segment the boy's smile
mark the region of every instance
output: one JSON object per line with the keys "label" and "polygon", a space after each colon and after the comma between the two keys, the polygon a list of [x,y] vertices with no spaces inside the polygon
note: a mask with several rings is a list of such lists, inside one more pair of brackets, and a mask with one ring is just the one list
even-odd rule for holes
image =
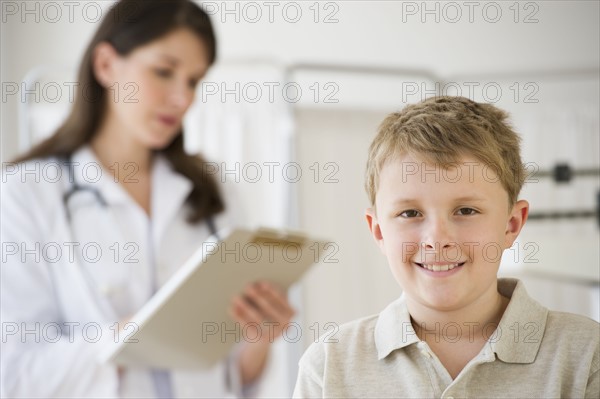
{"label": "boy's smile", "polygon": [[503,249],[510,247],[516,238],[527,214],[527,202],[521,201],[509,209],[508,194],[491,168],[473,158],[465,157],[451,167],[446,169],[409,155],[389,160],[381,170],[376,200],[376,210],[367,210],[367,219],[376,242],[388,259],[392,272],[409,299],[429,308],[440,310],[456,310],[490,300],[497,296],[496,277]]}

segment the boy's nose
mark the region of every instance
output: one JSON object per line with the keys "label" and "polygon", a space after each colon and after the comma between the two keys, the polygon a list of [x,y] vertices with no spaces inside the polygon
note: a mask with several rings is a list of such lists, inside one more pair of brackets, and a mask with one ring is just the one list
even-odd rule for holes
{"label": "boy's nose", "polygon": [[451,231],[452,230],[447,221],[440,219],[433,220],[428,225],[421,244],[422,247],[427,250],[440,250],[444,248],[448,248],[456,245],[453,235]]}
{"label": "boy's nose", "polygon": [[445,217],[437,217],[429,219],[423,232],[421,246],[419,253],[419,263],[438,262],[455,262],[460,252],[458,245],[455,241],[453,233],[453,229],[451,224]]}

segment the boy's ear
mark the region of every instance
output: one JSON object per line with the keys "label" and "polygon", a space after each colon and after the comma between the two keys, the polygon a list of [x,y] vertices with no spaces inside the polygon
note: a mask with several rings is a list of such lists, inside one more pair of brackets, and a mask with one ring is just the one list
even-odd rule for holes
{"label": "boy's ear", "polygon": [[515,203],[512,209],[507,224],[505,235],[505,248],[510,248],[516,239],[524,225],[527,219],[528,215],[529,207],[529,203],[524,200],[520,200]]}
{"label": "boy's ear", "polygon": [[119,55],[114,47],[110,44],[106,42],[101,42],[93,49],[92,62],[93,72],[95,77],[99,84],[105,88],[109,87],[115,82],[115,68]]}
{"label": "boy's ear", "polygon": [[385,254],[384,245],[384,241],[379,223],[378,222],[376,212],[373,208],[367,208],[365,212],[366,219],[370,230],[373,237],[376,243],[379,247],[381,251]]}

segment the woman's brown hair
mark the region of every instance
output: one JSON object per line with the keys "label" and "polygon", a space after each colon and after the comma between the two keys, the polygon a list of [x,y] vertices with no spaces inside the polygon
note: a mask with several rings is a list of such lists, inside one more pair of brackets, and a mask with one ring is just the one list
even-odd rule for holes
{"label": "woman's brown hair", "polygon": [[[57,129],[53,135],[13,161],[24,162],[29,160],[50,157],[66,158],[91,140],[105,115],[106,107],[106,90],[96,79],[93,69],[93,56],[95,47],[102,42],[110,43],[120,55],[125,56],[136,48],[161,37],[178,28],[188,28],[205,43],[209,64],[213,64],[216,58],[216,39],[209,17],[200,7],[189,0],[120,0],[106,15],[87,48],[81,62],[78,74],[78,84],[73,107],[65,122]],[[202,157],[187,154],[184,149],[183,129],[166,148],[158,151],[166,157],[176,171],[192,181],[194,187],[186,200],[192,211],[187,220],[191,223],[196,223],[224,210],[224,204],[219,192],[216,181],[206,173],[205,162]]]}

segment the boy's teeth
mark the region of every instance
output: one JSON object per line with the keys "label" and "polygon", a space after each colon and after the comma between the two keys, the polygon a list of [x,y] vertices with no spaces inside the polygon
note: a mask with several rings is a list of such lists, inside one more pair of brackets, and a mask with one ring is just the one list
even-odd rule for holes
{"label": "boy's teeth", "polygon": [[458,266],[458,262],[454,264],[438,265],[432,265],[422,264],[422,266],[428,270],[436,272],[442,271],[446,271],[451,270]]}

